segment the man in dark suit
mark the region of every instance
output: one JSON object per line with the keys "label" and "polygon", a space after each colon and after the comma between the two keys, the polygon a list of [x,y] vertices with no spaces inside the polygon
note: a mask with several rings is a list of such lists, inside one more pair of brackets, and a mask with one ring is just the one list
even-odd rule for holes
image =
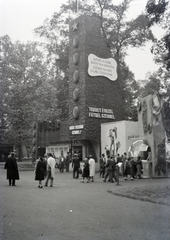
{"label": "man in dark suit", "polygon": [[65,162],[65,158],[63,152],[64,151],[61,151],[61,155],[59,157],[59,162],[60,172],[63,173],[64,171]]}
{"label": "man in dark suit", "polygon": [[[80,162],[78,154],[74,154],[73,157],[72,163],[73,171],[73,177],[74,179],[77,178],[75,179],[79,178],[79,174]],[[76,178],[75,176],[76,174]]]}
{"label": "man in dark suit", "polygon": [[17,161],[15,157],[14,153],[11,153],[5,164],[5,167],[3,168],[7,169],[7,178],[9,181],[9,185],[15,186],[15,180],[19,180],[19,174],[18,170]]}
{"label": "man in dark suit", "polygon": [[105,177],[103,181],[106,182],[107,178],[108,177],[109,177],[109,181],[113,183],[114,182],[113,179],[113,172],[114,164],[112,156],[111,159],[109,155],[108,158],[106,166],[107,171],[105,175]]}
{"label": "man in dark suit", "polygon": [[69,152],[68,151],[65,159],[66,171],[67,172],[69,172],[69,166],[71,162],[71,153]]}

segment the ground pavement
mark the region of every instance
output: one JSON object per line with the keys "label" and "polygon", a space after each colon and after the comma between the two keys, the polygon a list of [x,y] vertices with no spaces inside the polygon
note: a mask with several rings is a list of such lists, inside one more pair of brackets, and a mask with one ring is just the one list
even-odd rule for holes
{"label": "ground pavement", "polygon": [[34,171],[24,172],[20,172],[20,180],[16,182],[16,187],[9,186],[6,177],[6,170],[0,169],[0,240],[93,240],[170,240],[170,206],[166,203],[160,203],[150,202],[146,200],[142,201],[132,196],[133,192],[141,193],[140,189],[142,189],[151,185],[154,187],[159,186],[163,187],[170,183],[170,179],[145,179],[132,181],[125,181],[120,177],[120,185],[113,183],[104,183],[97,172],[94,183],[81,183],[79,179],[72,179],[72,173],[61,173],[56,169],[55,179],[53,188],[50,187],[41,189],[38,188],[38,182],[34,180]]}

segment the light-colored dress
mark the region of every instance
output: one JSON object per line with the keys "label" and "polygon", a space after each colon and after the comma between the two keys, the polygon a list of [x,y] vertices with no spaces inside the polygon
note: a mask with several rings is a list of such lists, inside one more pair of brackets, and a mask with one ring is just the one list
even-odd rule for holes
{"label": "light-colored dress", "polygon": [[55,176],[55,165],[56,163],[54,158],[53,157],[49,157],[47,161],[47,171],[50,170],[51,170],[51,176],[54,180]]}
{"label": "light-colored dress", "polygon": [[91,159],[90,157],[89,162],[90,176],[91,177],[93,177],[95,174],[95,161],[92,157]]}

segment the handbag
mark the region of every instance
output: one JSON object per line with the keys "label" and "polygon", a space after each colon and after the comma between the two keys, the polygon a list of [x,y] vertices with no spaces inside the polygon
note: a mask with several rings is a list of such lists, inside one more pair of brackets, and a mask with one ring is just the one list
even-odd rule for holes
{"label": "handbag", "polygon": [[80,167],[79,172],[79,174],[82,174],[82,169]]}

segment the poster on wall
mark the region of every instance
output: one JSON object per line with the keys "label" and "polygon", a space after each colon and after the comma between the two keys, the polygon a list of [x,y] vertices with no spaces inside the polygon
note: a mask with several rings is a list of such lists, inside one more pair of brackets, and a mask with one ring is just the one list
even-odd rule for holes
{"label": "poster on wall", "polygon": [[109,154],[114,156],[118,154],[122,155],[125,152],[127,152],[131,144],[136,140],[133,140],[139,137],[138,132],[138,124],[137,122],[129,121],[118,121],[120,122],[115,122],[105,123],[101,124],[101,153],[103,153],[107,155],[107,152],[111,153]]}

